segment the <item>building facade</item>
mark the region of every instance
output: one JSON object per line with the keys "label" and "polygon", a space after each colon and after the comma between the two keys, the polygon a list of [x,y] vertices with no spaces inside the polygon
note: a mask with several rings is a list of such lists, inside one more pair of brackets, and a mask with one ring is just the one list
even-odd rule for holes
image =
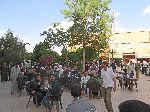
{"label": "building facade", "polygon": [[114,58],[121,58],[126,61],[128,62],[131,59],[136,59],[140,61],[144,60],[149,61],[150,61],[150,31],[140,31],[138,32],[130,32],[120,33],[116,33],[111,37],[109,42],[111,54],[113,57]]}

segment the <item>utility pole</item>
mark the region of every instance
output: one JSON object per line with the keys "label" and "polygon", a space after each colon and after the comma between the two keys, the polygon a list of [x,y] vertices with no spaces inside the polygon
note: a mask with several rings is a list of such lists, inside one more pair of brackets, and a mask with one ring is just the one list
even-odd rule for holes
{"label": "utility pole", "polygon": [[113,61],[114,53],[113,48],[111,54],[112,52],[112,59]]}

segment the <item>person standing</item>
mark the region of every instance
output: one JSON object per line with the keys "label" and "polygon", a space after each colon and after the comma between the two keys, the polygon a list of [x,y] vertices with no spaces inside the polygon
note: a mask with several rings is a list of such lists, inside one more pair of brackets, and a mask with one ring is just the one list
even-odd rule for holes
{"label": "person standing", "polygon": [[122,69],[126,75],[127,73],[127,63],[124,61],[122,65]]}
{"label": "person standing", "polygon": [[61,97],[60,93],[62,88],[61,87],[59,81],[57,80],[55,75],[53,74],[52,73],[49,77],[50,81],[51,81],[49,86],[48,89],[49,91],[47,95],[43,97],[43,99],[45,106],[46,106],[50,109],[51,109],[51,105],[49,103],[49,97],[51,101],[52,100],[54,103],[55,101],[57,112],[59,112],[59,101],[61,101]]}
{"label": "person standing", "polygon": [[108,112],[113,112],[112,102],[111,100],[111,96],[112,88],[115,92],[116,90],[116,78],[114,73],[111,67],[110,69],[108,66],[108,64],[105,60],[102,64],[103,69],[101,71],[102,85],[102,92],[105,105]]}
{"label": "person standing", "polygon": [[80,85],[78,84],[74,84],[71,88],[71,94],[73,97],[74,98],[71,104],[70,103],[66,109],[66,112],[96,112],[96,109],[94,105],[87,101],[81,98],[81,96],[82,90]]}
{"label": "person standing", "polygon": [[19,64],[16,64],[15,66],[11,68],[11,73],[10,74],[12,83],[11,84],[11,94],[12,94],[17,91],[18,91],[18,85],[16,80],[19,74],[21,74],[21,70],[20,69]]}
{"label": "person standing", "polygon": [[130,61],[127,67],[127,73],[130,74],[133,72],[134,74],[135,70],[134,63],[131,61]]}
{"label": "person standing", "polygon": [[139,79],[140,67],[140,62],[138,60],[135,64],[135,68],[136,78]]}
{"label": "person standing", "polygon": [[114,74],[116,71],[116,65],[115,61],[112,61],[111,66],[113,70]]}
{"label": "person standing", "polygon": [[81,78],[81,85],[82,89],[87,96],[87,83],[90,78],[90,77],[87,72],[88,71],[84,71],[83,74],[83,76]]}

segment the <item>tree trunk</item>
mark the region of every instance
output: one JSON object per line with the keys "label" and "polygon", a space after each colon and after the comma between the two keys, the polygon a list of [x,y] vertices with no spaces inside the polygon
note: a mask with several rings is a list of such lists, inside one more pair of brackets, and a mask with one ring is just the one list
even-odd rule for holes
{"label": "tree trunk", "polygon": [[69,67],[68,55],[67,50],[65,54],[66,62],[67,66]]}
{"label": "tree trunk", "polygon": [[85,60],[86,62],[85,57],[85,47],[83,47],[83,66],[82,71],[85,71]]}
{"label": "tree trunk", "polygon": [[65,57],[66,59],[66,64],[69,68],[69,63],[68,56],[68,52],[64,44]]}

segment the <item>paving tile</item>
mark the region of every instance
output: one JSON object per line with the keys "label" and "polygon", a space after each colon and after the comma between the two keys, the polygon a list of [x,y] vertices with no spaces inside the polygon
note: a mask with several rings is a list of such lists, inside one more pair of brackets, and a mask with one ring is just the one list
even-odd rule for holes
{"label": "paving tile", "polygon": [[[20,97],[18,97],[18,93],[16,93],[12,95],[10,93],[10,82],[4,82],[0,84],[0,112],[45,112],[45,110],[44,106],[41,106],[37,109],[33,103],[31,101],[28,107],[27,109],[26,106],[29,96],[28,97],[25,91],[23,91]],[[150,84],[150,77],[141,75],[139,80],[138,83],[138,93],[134,88],[134,91],[132,92],[128,90],[127,89],[123,90],[118,87],[116,92],[113,92],[112,95],[112,100],[114,111],[114,112],[118,112],[118,105],[122,102],[126,100],[133,99],[135,99],[143,101],[149,104],[150,104]],[[65,107],[66,109],[67,105],[71,103],[72,99],[73,99],[68,90],[64,90],[64,92],[62,98],[63,105],[63,109],[60,109],[60,112],[65,112]],[[106,112],[105,106],[103,100],[104,99],[92,99],[90,102],[94,104],[96,106],[97,112]],[[88,100],[87,96],[86,98],[85,96],[84,98]]]}

